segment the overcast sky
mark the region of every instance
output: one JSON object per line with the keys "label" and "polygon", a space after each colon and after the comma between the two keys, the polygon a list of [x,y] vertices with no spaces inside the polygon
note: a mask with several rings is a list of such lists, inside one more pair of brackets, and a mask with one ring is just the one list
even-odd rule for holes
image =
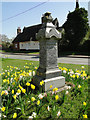
{"label": "overcast sky", "polygon": [[[72,12],[75,8],[76,5],[75,0],[72,1],[74,2],[60,2],[62,1],[58,2],[50,2],[53,0],[49,1],[51,0],[42,0],[42,2],[45,2],[41,4],[40,0],[39,2],[34,1],[36,2],[33,2],[5,2],[5,0],[3,0],[1,7],[2,5],[2,22],[0,19],[0,28],[2,25],[2,32],[0,29],[0,33],[5,34],[10,38],[15,37],[16,35],[16,31],[17,27],[21,27],[22,30],[24,26],[27,27],[32,26],[30,25],[40,24],[41,22],[41,20],[42,14],[48,11],[52,13],[52,17],[55,19],[57,17],[59,21],[59,25],[62,26],[62,24],[66,21],[67,17],[67,13],[68,15],[69,11]],[[85,0],[83,2],[79,2],[80,7],[84,7],[87,11],[89,7],[89,11],[90,9],[90,1],[88,6],[88,1],[86,0],[86,3]]]}

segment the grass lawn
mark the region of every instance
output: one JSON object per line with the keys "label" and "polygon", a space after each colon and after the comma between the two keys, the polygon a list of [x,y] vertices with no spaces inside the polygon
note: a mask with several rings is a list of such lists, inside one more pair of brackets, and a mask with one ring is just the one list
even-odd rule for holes
{"label": "grass lawn", "polygon": [[[11,119],[16,118],[17,120],[19,119],[23,119],[28,120],[28,118],[37,118],[34,120],[42,119],[44,118],[48,120],[55,119],[61,119],[65,118],[78,119],[89,118],[88,107],[88,79],[90,79],[90,77],[87,77],[88,73],[88,66],[86,65],[83,66],[86,67],[82,69],[81,65],[68,64],[60,63],[58,65],[60,70],[61,69],[62,70],[62,74],[65,78],[65,79],[69,86],[68,86],[67,90],[63,90],[62,92],[57,92],[57,88],[54,88],[51,92],[47,92],[44,94],[42,90],[43,80],[40,84],[42,89],[38,90],[36,85],[35,87],[32,82],[32,78],[36,70],[36,67],[40,66],[38,61],[20,60],[14,59],[10,59],[6,58],[8,59],[0,59],[1,62],[2,60],[2,68],[3,68],[1,76],[2,76],[2,90],[1,94],[2,98],[1,108],[2,112],[2,119]],[[1,88],[0,90],[1,92]]]}
{"label": "grass lawn", "polygon": [[12,51],[8,50],[10,51],[6,50],[8,51],[2,50],[0,50],[0,52],[7,53],[7,52],[10,53],[21,53],[34,54],[39,54],[39,52],[37,51]]}
{"label": "grass lawn", "polygon": [[[27,62],[27,64],[32,63],[33,63],[34,67],[37,66],[35,67],[39,67],[39,61],[34,61],[24,60],[14,59],[10,59],[6,58],[8,59],[0,59],[0,66],[3,66],[2,67],[3,70],[7,69],[7,66],[11,66],[21,68],[19,69],[24,69],[24,66]],[[76,70],[77,69],[81,70],[81,66],[84,66],[82,65],[70,64],[62,63],[58,63],[58,66],[63,67],[67,67],[65,68]],[[83,65],[85,66],[85,70],[88,71],[88,65]],[[0,67],[0,71],[1,71],[1,67]],[[0,79],[0,83],[1,85],[1,81]]]}
{"label": "grass lawn", "polygon": [[3,59],[2,62],[2,67],[4,71],[7,67],[7,66],[11,66],[21,68],[19,69],[24,69],[24,67],[25,63],[30,64],[28,63],[33,63],[33,65],[38,67],[39,66],[39,62],[37,61],[32,61],[26,60],[12,59]]}
{"label": "grass lawn", "polygon": [[[25,63],[30,64],[28,63],[33,63],[34,66],[38,67],[39,65],[39,61],[32,61],[26,60],[12,59],[2,59],[2,67],[4,71],[7,67],[7,66],[11,66],[18,67],[22,69],[24,68]],[[79,69],[80,71],[81,67],[82,66],[83,66],[83,65],[70,64],[62,63],[58,63],[58,66],[65,67],[69,69],[73,69],[74,70]],[[88,65],[85,65],[84,64],[86,72],[87,70],[88,72]],[[1,60],[0,59],[0,61],[1,61]]]}
{"label": "grass lawn", "polygon": [[86,56],[90,55],[90,53],[89,52],[85,52],[75,51],[67,51],[63,52],[60,52],[59,55],[60,56],[73,55],[86,55]]}

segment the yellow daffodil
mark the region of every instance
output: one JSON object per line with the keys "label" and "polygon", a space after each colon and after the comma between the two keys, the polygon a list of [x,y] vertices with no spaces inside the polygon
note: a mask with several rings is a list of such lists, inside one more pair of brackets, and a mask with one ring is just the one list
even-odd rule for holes
{"label": "yellow daffodil", "polygon": [[7,80],[8,84],[10,83],[9,80],[10,79]]}
{"label": "yellow daffodil", "polygon": [[12,84],[14,87],[15,83],[15,82],[13,82]]}
{"label": "yellow daffodil", "polygon": [[13,75],[10,76],[13,77]]}
{"label": "yellow daffodil", "polygon": [[12,94],[14,94],[14,90],[12,90]]}
{"label": "yellow daffodil", "polygon": [[81,71],[77,70],[75,71],[78,73]]}
{"label": "yellow daffodil", "polygon": [[57,96],[56,94],[55,99],[58,100],[59,98],[58,94]]}
{"label": "yellow daffodil", "polygon": [[44,83],[44,82],[43,79],[40,83],[41,87]]}
{"label": "yellow daffodil", "polygon": [[75,74],[71,76],[73,77],[74,78],[75,78]]}
{"label": "yellow daffodil", "polygon": [[31,70],[29,70],[29,73],[33,71]]}
{"label": "yellow daffodil", "polygon": [[89,76],[85,79],[90,79],[90,76]]}
{"label": "yellow daffodil", "polygon": [[59,69],[62,69],[62,67],[59,67]]}
{"label": "yellow daffodil", "polygon": [[52,88],[52,85],[50,85],[50,88]]}
{"label": "yellow daffodil", "polygon": [[78,88],[81,88],[81,85],[78,85]]}
{"label": "yellow daffodil", "polygon": [[8,80],[4,79],[3,82],[4,83]]}
{"label": "yellow daffodil", "polygon": [[55,87],[53,90],[54,92],[58,90],[59,89]]}
{"label": "yellow daffodil", "polygon": [[88,75],[86,73],[82,75],[85,77]]}
{"label": "yellow daffodil", "polygon": [[19,74],[21,72],[16,72]]}
{"label": "yellow daffodil", "polygon": [[5,107],[2,107],[1,110],[2,111],[4,112],[5,111]]}
{"label": "yellow daffodil", "polygon": [[38,106],[40,104],[40,100],[38,100],[37,103]]}
{"label": "yellow daffodil", "polygon": [[86,106],[86,102],[83,102],[83,105]]}
{"label": "yellow daffodil", "polygon": [[68,69],[66,68],[63,69],[66,71],[68,71]]}
{"label": "yellow daffodil", "polygon": [[5,75],[4,71],[3,74],[4,75]]}
{"label": "yellow daffodil", "polygon": [[16,118],[17,117],[17,113],[14,113],[13,116],[13,118]]}
{"label": "yellow daffodil", "polygon": [[1,93],[1,97],[4,93],[5,95],[5,91],[2,91]]}
{"label": "yellow daffodil", "polygon": [[82,66],[82,69],[84,69],[84,66]]}
{"label": "yellow daffodil", "polygon": [[22,91],[23,87],[20,85],[19,86],[19,87]]}
{"label": "yellow daffodil", "polygon": [[8,77],[10,74],[8,71],[7,73]]}
{"label": "yellow daffodil", "polygon": [[32,83],[31,85],[31,89],[35,89],[35,87]]}
{"label": "yellow daffodil", "polygon": [[18,88],[17,93],[21,93],[21,90],[19,89]]}
{"label": "yellow daffodil", "polygon": [[30,83],[28,82],[25,84],[28,86],[30,86]]}
{"label": "yellow daffodil", "polygon": [[35,97],[32,97],[31,100],[32,101],[34,102],[35,101]]}
{"label": "yellow daffodil", "polygon": [[78,80],[79,76],[79,75],[76,76]]}
{"label": "yellow daffodil", "polygon": [[87,118],[87,117],[86,113],[84,116],[83,114],[83,118]]}
{"label": "yellow daffodil", "polygon": [[71,70],[72,69],[69,69],[69,73]]}
{"label": "yellow daffodil", "polygon": [[85,71],[83,71],[83,74],[85,74]]}
{"label": "yellow daffodil", "polygon": [[15,95],[13,97],[15,100],[17,96]]}
{"label": "yellow daffodil", "polygon": [[23,88],[22,91],[25,95],[26,91],[25,88],[24,90]]}
{"label": "yellow daffodil", "polygon": [[34,68],[37,69],[37,67]]}

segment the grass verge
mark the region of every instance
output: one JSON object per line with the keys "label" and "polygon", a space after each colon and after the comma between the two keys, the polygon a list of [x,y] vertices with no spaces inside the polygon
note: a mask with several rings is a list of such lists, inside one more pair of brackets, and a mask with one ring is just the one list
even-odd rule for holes
{"label": "grass verge", "polygon": [[[25,63],[29,64],[30,62],[33,63],[34,66],[38,67],[39,65],[39,61],[34,61],[24,60],[14,59],[10,59],[6,58],[8,59],[0,59],[1,62],[2,60],[2,66],[3,70],[5,70],[7,66],[14,66],[15,68],[15,66],[20,68],[21,69],[25,68],[24,67],[23,65],[25,65]],[[79,69],[80,71],[81,67],[82,66],[83,66],[83,65],[70,64],[62,63],[58,63],[58,66],[65,67],[69,69],[73,69],[74,70]],[[84,64],[86,72],[87,70],[88,72],[88,65],[85,65]]]}
{"label": "grass verge", "polygon": [[[21,60],[3,59],[2,63],[3,65],[3,70],[1,74],[2,78],[2,90],[1,94],[2,98],[1,106],[2,114],[2,119],[12,119],[14,118],[19,119],[23,119],[34,118],[38,120],[39,119],[54,119],[52,120],[59,119],[67,118],[74,119],[78,119],[89,118],[88,109],[88,74],[86,70],[87,69],[85,65],[82,69],[83,70],[75,70],[80,68],[77,67],[81,67],[79,65],[75,66],[70,64],[59,64],[60,67],[58,68],[62,70],[62,74],[65,78],[65,80],[69,83],[68,86],[67,90],[65,90],[61,92],[57,92],[58,88],[54,88],[51,92],[42,93],[42,86],[44,83],[44,81],[42,81],[42,85],[40,82],[41,88],[41,90],[37,91],[37,86],[34,86],[32,82],[32,79],[35,73],[36,73],[37,75],[36,70],[39,64],[39,62],[35,62],[31,63],[31,61],[25,60]],[[49,85],[52,86],[50,89],[54,86],[53,85]],[[72,68],[73,66],[73,70],[71,70]],[[67,66],[68,68],[68,69],[66,68]],[[90,75],[89,78],[90,80]],[[20,65],[21,63],[21,67]]]}

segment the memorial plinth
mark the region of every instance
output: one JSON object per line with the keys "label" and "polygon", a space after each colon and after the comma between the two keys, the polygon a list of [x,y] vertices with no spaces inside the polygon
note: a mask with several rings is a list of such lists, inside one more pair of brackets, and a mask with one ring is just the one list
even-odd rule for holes
{"label": "memorial plinth", "polygon": [[52,89],[56,87],[60,88],[61,87],[65,85],[65,77],[61,76],[61,71],[59,69],[57,64],[58,50],[57,43],[58,45],[58,39],[62,38],[61,37],[61,34],[52,23],[52,18],[50,13],[45,13],[43,17],[43,22],[42,27],[39,31],[36,36],[39,41],[40,49],[40,59],[39,68],[37,70],[36,74],[33,78],[33,83],[37,86],[39,87],[40,85],[40,81],[44,80],[43,90],[46,91],[51,90],[50,85],[52,85]]}

